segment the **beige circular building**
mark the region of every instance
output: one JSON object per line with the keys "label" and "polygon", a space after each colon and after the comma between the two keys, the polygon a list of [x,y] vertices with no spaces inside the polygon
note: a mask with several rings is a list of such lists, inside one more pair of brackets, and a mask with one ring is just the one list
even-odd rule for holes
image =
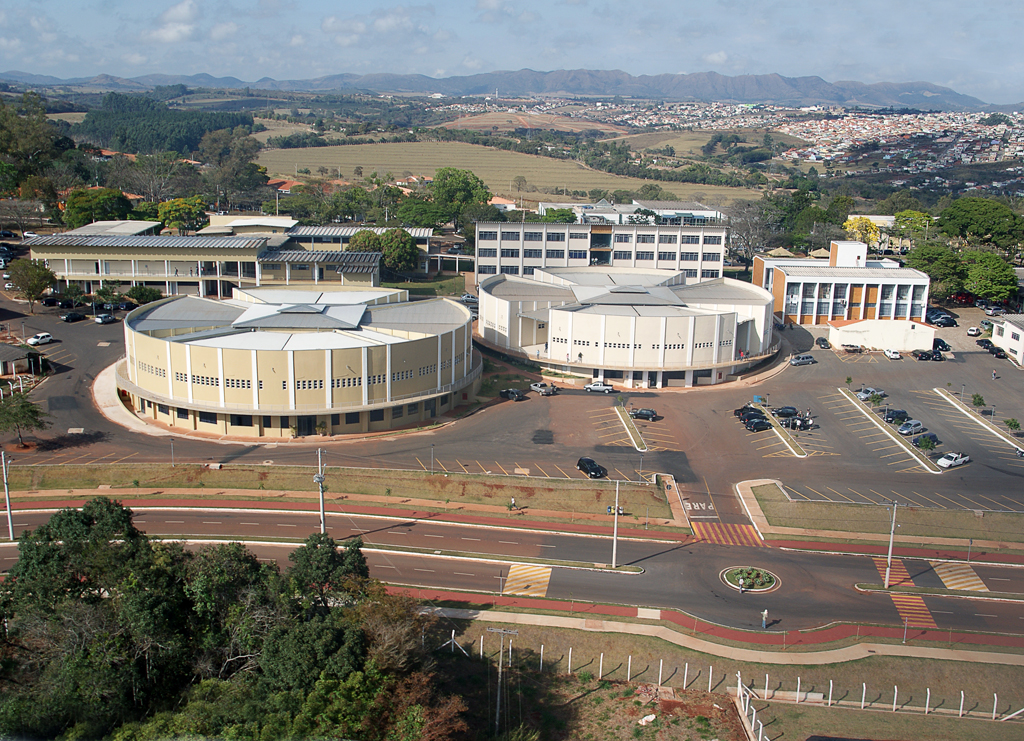
{"label": "beige circular building", "polygon": [[236,289],[233,300],[219,301],[186,296],[169,298],[140,307],[126,316],[124,326],[127,355],[115,367],[119,393],[139,414],[185,432],[197,431],[224,435],[281,438],[384,430],[427,421],[474,397],[483,364],[472,355],[472,317],[468,308],[448,298],[409,302],[406,291],[374,288],[322,292],[280,289]]}
{"label": "beige circular building", "polygon": [[480,317],[477,331],[489,345],[522,354],[545,368],[636,388],[717,384],[773,355],[779,347],[773,335],[772,293],[751,284],[723,277],[686,285],[683,271],[606,267],[537,269],[530,278],[497,274],[480,283]]}

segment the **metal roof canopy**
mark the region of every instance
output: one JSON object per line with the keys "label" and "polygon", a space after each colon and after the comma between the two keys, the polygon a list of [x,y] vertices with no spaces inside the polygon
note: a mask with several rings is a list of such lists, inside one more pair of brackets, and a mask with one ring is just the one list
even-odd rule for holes
{"label": "metal roof canopy", "polygon": [[131,235],[126,236],[103,234],[94,235],[66,233],[36,237],[27,240],[22,244],[31,247],[59,246],[93,248],[132,248],[143,249],[147,248],[166,249],[246,249],[255,250],[263,248],[267,238],[260,237],[171,236]]}

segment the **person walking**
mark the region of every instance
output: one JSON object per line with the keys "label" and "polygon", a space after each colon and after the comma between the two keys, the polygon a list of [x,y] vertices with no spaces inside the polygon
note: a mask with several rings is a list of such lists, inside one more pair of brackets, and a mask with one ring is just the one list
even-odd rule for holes
{"label": "person walking", "polygon": [[517,509],[516,504],[515,497],[511,497],[511,504],[510,509],[515,510]]}
{"label": "person walking", "polygon": [[993,370],[992,373],[992,380],[996,380],[997,379],[997,375],[995,370]]}
{"label": "person walking", "polygon": [[766,629],[766,625],[768,613],[768,611],[766,608],[761,614],[761,625],[762,629]]}

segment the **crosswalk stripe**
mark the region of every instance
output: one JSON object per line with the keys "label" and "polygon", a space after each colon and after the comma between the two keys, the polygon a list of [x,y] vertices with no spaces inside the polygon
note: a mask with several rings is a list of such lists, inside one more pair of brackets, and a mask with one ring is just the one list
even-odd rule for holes
{"label": "crosswalk stripe", "polygon": [[[913,594],[889,593],[891,598],[901,618],[908,626],[923,628],[937,628],[934,618],[921,597]],[[893,559],[890,572],[890,586],[897,585],[914,585],[903,561],[899,559]],[[880,575],[884,579],[886,568],[886,559],[876,557],[872,559]]]}
{"label": "crosswalk stripe", "polygon": [[546,594],[550,579],[552,569],[548,567],[522,564],[512,564],[509,568],[508,575],[505,581],[502,593],[509,594],[544,597]]}
{"label": "crosswalk stripe", "polygon": [[694,534],[698,539],[715,544],[756,547],[767,547],[765,543],[760,537],[756,529],[752,525],[713,523],[691,522]]}
{"label": "crosswalk stripe", "polygon": [[[889,585],[904,585],[915,586],[902,560],[898,559],[893,559],[891,564]],[[887,561],[883,558],[872,558],[880,575],[884,579]]]}
{"label": "crosswalk stripe", "polygon": [[930,562],[933,568],[947,589],[985,592],[989,592],[988,588],[970,565],[961,563]]}

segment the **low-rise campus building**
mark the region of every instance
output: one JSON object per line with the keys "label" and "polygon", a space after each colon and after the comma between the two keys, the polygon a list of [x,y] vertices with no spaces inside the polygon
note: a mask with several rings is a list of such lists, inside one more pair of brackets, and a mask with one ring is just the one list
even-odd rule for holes
{"label": "low-rise campus building", "polygon": [[1024,315],[1020,314],[1004,315],[998,319],[994,320],[991,340],[993,344],[1002,349],[1019,365],[1024,365],[1024,325]]}
{"label": "low-rise campus building", "polygon": [[483,362],[472,351],[472,314],[462,303],[442,298],[410,303],[405,290],[333,286],[329,289],[235,289],[234,298],[221,301],[191,296],[170,297],[131,311],[124,320],[126,355],[116,366],[117,384],[123,399],[142,415],[175,429],[225,435],[275,438],[385,430],[426,421],[472,399],[478,387]]}
{"label": "low-rise campus building", "polygon": [[523,355],[547,369],[640,388],[717,384],[773,355],[778,348],[773,336],[772,295],[763,289],[734,279],[718,278],[691,283],[682,271],[613,267],[536,268],[528,278],[508,274],[485,277],[479,285],[480,300],[478,334],[488,345]]}
{"label": "low-rise campus building", "polygon": [[812,325],[824,324],[831,320],[870,319],[923,321],[928,302],[930,279],[926,273],[906,267],[891,259],[868,259],[866,243],[852,241],[833,241],[827,259],[801,258],[773,258],[756,254],[753,263],[753,283],[773,293],[775,314],[786,323]]}

